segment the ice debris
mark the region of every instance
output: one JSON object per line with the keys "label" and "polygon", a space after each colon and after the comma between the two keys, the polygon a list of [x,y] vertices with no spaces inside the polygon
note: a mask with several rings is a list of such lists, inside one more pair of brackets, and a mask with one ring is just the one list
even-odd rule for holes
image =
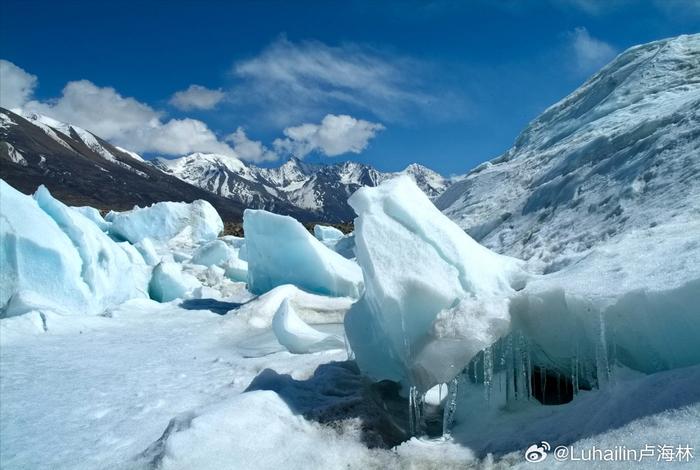
{"label": "ice debris", "polygon": [[130,211],[120,212],[111,212],[106,216],[106,220],[111,223],[110,233],[136,244],[145,238],[158,242],[165,242],[177,237],[183,238],[193,242],[213,240],[223,231],[223,222],[214,208],[209,202],[202,200],[197,200],[191,203],[177,202],[159,202],[143,208],[137,207]]}
{"label": "ice debris", "polygon": [[201,286],[200,282],[190,274],[183,272],[181,264],[170,262],[161,262],[154,268],[152,277],[149,286],[149,293],[151,298],[160,302],[167,302],[179,298],[184,298],[190,293]]}
{"label": "ice debris", "polygon": [[461,371],[478,352],[509,331],[508,297],[525,284],[526,276],[521,261],[497,254],[480,245],[440,212],[409,177],[399,177],[372,188],[361,188],[348,200],[358,216],[355,220],[356,259],[364,271],[365,293],[345,317],[346,334],[361,370],[377,380],[386,379],[401,382],[406,388],[415,387],[423,393],[436,384],[448,382]]}
{"label": "ice debris", "polygon": [[265,211],[247,209],[244,214],[244,227],[248,265],[248,282],[251,292],[261,294],[283,284],[293,284],[305,290],[323,295],[350,297],[359,297],[362,291],[362,272],[357,264],[332,251],[311,235],[301,224],[291,217],[273,214]]}
{"label": "ice debris", "polygon": [[238,308],[235,312],[234,319],[242,321],[255,328],[267,328],[271,327],[273,319],[283,302],[288,301],[290,306],[294,308],[296,315],[307,324],[332,323],[341,323],[345,314],[350,308],[355,299],[347,297],[329,297],[305,292],[292,285],[283,285],[275,288]]}
{"label": "ice debris", "polygon": [[351,259],[355,257],[354,250],[354,233],[346,234],[332,226],[317,225],[314,226],[314,236],[326,246],[346,258]]}
{"label": "ice debris", "polygon": [[297,354],[302,354],[329,349],[343,349],[346,343],[340,338],[334,335],[321,332],[313,328],[304,322],[295,312],[288,299],[283,300],[272,321],[272,329],[278,341],[291,352]]}
{"label": "ice debris", "polygon": [[248,273],[248,263],[240,258],[240,249],[229,243],[223,240],[217,239],[200,246],[194,254],[190,263],[206,266],[217,266],[223,268],[227,277],[232,280],[246,282]]}
{"label": "ice debris", "polygon": [[342,231],[332,226],[326,226],[318,224],[314,226],[314,235],[319,241],[324,242],[336,242],[345,236]]}
{"label": "ice debris", "polygon": [[146,297],[150,271],[138,251],[129,246],[114,242],[91,219],[53,198],[45,187],[40,186],[33,198],[18,192],[0,179],[0,252],[2,263],[0,274],[0,304],[3,310],[1,316],[11,316],[23,313],[31,308],[29,299],[60,313],[74,315],[100,313],[109,307],[133,298]]}

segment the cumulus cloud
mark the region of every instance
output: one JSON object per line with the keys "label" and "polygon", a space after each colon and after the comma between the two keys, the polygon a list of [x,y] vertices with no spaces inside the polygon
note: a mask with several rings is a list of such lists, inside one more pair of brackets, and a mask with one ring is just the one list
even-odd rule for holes
{"label": "cumulus cloud", "polygon": [[333,115],[329,114],[324,117],[320,124],[311,124],[307,123],[297,126],[287,128],[283,131],[285,138],[275,140],[274,147],[280,153],[290,154],[302,158],[312,152],[316,151],[328,156],[335,156],[347,153],[361,153],[368,145],[370,140],[380,131],[384,129],[383,124],[374,123],[346,115]]}
{"label": "cumulus cloud", "polygon": [[160,124],[160,114],[149,106],[131,98],[122,97],[113,87],[99,87],[87,80],[68,82],[63,89],[61,97],[47,102],[31,101],[25,104],[24,110],[48,115],[56,119],[83,127],[106,139],[120,139],[123,135],[128,135],[145,126],[156,127]]}
{"label": "cumulus cloud", "polygon": [[241,81],[231,93],[232,101],[243,104],[252,104],[263,113],[263,118],[277,125],[288,125],[302,120],[319,118],[324,115],[329,107],[357,109],[363,112],[369,112],[383,120],[391,122],[420,114],[442,113],[454,111],[457,100],[448,100],[431,93],[426,74],[428,66],[416,60],[388,55],[366,47],[350,44],[335,47],[316,41],[293,43],[282,37],[273,43],[256,57],[236,63],[231,72]]}
{"label": "cumulus cloud", "polygon": [[66,84],[60,97],[46,101],[30,100],[38,79],[8,61],[0,62],[2,77],[2,102],[4,106],[46,115],[58,120],[82,127],[118,146],[138,152],[180,155],[196,152],[218,153],[232,156],[251,162],[275,161],[283,154],[302,158],[313,151],[329,156],[334,156],[346,153],[361,153],[377,133],[384,129],[383,125],[343,115],[327,114],[319,124],[304,124],[283,129],[284,137],[275,140],[271,149],[247,136],[242,126],[221,140],[204,122],[190,118],[167,119],[164,113],[133,98],[123,96],[112,87],[101,87],[87,80],[72,81]]}
{"label": "cumulus cloud", "polygon": [[0,106],[10,109],[22,107],[32,96],[37,85],[38,81],[36,76],[28,73],[11,62],[0,58]]}
{"label": "cumulus cloud", "polygon": [[236,131],[226,137],[226,141],[227,141],[233,144],[233,149],[240,159],[253,162],[258,162],[278,160],[279,156],[273,151],[264,146],[261,142],[250,140],[242,127],[238,127]]}
{"label": "cumulus cloud", "polygon": [[615,48],[603,41],[595,38],[590,35],[586,28],[582,27],[578,27],[571,34],[571,45],[576,66],[579,71],[586,73],[596,70],[611,60],[616,54]]}
{"label": "cumulus cloud", "polygon": [[179,109],[184,110],[190,110],[194,109],[207,110],[212,109],[218,105],[225,97],[225,93],[221,90],[217,90],[209,89],[203,86],[194,84],[189,86],[186,90],[176,92],[171,98],[169,103]]}
{"label": "cumulus cloud", "polygon": [[237,156],[234,150],[227,144],[219,140],[206,124],[198,120],[186,118],[187,119],[172,119],[164,123],[158,123],[140,129],[131,136],[124,136],[124,140],[131,143],[131,147],[138,146],[137,151],[146,152],[158,152],[173,155],[181,155],[194,152],[218,153],[226,155]]}
{"label": "cumulus cloud", "polygon": [[[138,152],[148,152],[178,155],[198,151],[236,155],[233,148],[219,139],[203,122],[192,119],[173,119],[165,120],[163,114],[148,105],[129,97],[123,97],[112,87],[100,87],[87,80],[73,81],[66,84],[60,97],[49,101],[26,101],[31,94],[37,78],[8,62],[12,67],[3,66],[3,92],[11,92],[8,107],[20,107],[25,111],[48,115],[52,118],[82,127],[119,146]],[[4,70],[9,70],[14,81],[11,88],[6,87]],[[3,107],[6,100],[3,96]]]}

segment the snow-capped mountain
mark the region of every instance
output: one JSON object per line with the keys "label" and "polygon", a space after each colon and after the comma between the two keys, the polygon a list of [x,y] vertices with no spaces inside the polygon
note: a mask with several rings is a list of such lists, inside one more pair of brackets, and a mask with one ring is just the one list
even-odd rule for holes
{"label": "snow-capped mountain", "polygon": [[[436,201],[437,206],[481,243],[499,252],[529,260],[535,268],[545,273],[558,271],[592,254],[601,258],[620,255],[621,241],[635,239],[624,251],[635,260],[660,249],[661,243],[643,243],[648,240],[688,237],[697,239],[700,219],[700,35],[690,35],[651,43],[631,48],[619,56],[574,92],[545,111],[522,132],[511,149],[501,156],[476,168],[445,191]],[[648,265],[636,273],[659,272],[660,266]],[[666,263],[684,263],[670,255]],[[602,269],[600,264],[588,263],[596,269]]]}
{"label": "snow-capped mountain", "polygon": [[[136,204],[142,205],[164,200],[190,200],[200,198],[210,200],[226,220],[239,221],[243,208],[257,208],[293,216],[299,219],[335,222],[350,220],[355,216],[346,199],[361,186],[374,186],[398,173],[382,173],[370,166],[352,162],[345,162],[332,165],[308,164],[294,157],[277,168],[263,168],[247,164],[235,157],[225,155],[196,153],[175,159],[157,158],[149,163],[136,153],[111,144],[81,127],[58,121],[47,116],[30,113],[22,115],[0,108],[0,157],[9,163],[2,168],[2,177],[19,189],[28,192],[43,183],[66,202],[106,208],[129,208]],[[429,196],[436,197],[448,186],[449,181],[433,171],[414,163],[401,172],[410,175]]]}
{"label": "snow-capped mountain", "polygon": [[[347,203],[347,198],[361,186],[374,186],[399,173],[383,173],[368,165],[349,161],[330,165],[310,164],[294,158],[275,168],[263,168],[247,164],[234,157],[224,155],[196,153],[176,159],[157,158],[153,163],[156,167],[185,181],[222,196],[242,202],[248,206],[275,211],[277,207],[286,203],[314,214],[318,220],[337,221],[346,221],[354,218],[354,213]],[[427,195],[435,197],[442,193],[449,184],[448,180],[424,166],[413,164],[401,172],[410,175]]]}
{"label": "snow-capped mountain", "polygon": [[136,205],[147,205],[162,200],[191,201],[197,199],[205,199],[211,202],[226,220],[240,220],[244,205],[237,202],[220,197],[159,171],[136,154],[112,145],[99,137],[80,127],[57,121],[46,116],[34,114],[21,115],[0,107],[0,177],[25,193],[33,192],[41,184],[45,185],[62,200],[73,205],[88,205],[105,209],[129,209]]}

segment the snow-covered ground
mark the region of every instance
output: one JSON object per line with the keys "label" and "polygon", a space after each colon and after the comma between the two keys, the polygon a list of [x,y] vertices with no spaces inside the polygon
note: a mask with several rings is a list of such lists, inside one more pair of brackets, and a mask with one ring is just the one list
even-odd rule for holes
{"label": "snow-covered ground", "polygon": [[[393,450],[368,450],[360,441],[359,423],[350,420],[340,429],[303,419],[273,392],[250,392],[240,395],[263,369],[271,369],[301,382],[309,379],[319,365],[347,359],[344,349],[299,355],[284,351],[270,352],[274,337],[260,338],[262,357],[254,357],[248,340],[245,350],[237,348],[240,340],[227,324],[228,319],[209,311],[182,309],[177,302],[166,304],[137,299],[112,310],[112,317],[48,318],[46,333],[27,322],[3,320],[0,366],[2,378],[0,382],[0,454],[3,469],[148,469],[155,460],[164,468],[278,468],[282,465],[310,468],[509,468],[523,461],[521,451],[497,459],[493,467],[489,467],[490,459],[476,460],[474,451],[453,442],[414,439]],[[674,410],[653,413],[620,427],[571,444],[577,449],[610,448],[621,444],[630,449],[663,444],[700,446],[700,405],[696,404]],[[634,398],[644,403],[644,394],[690,386],[700,387],[700,372],[695,368],[642,385]],[[527,444],[549,439],[560,428],[575,432],[579,423],[540,418],[540,425],[526,433],[509,429],[507,436],[523,436]],[[165,450],[152,444],[160,439],[172,419],[194,410],[204,419],[179,439],[172,439]],[[635,409],[626,391],[614,403],[597,411],[601,416],[618,409]],[[657,468],[656,454],[645,466],[581,464],[581,468]],[[535,468],[568,468],[550,459]],[[570,414],[582,420],[592,409],[587,406]],[[488,435],[506,431],[494,422]],[[485,428],[478,426],[472,433],[483,433]],[[333,399],[340,401],[344,398],[338,393]]]}

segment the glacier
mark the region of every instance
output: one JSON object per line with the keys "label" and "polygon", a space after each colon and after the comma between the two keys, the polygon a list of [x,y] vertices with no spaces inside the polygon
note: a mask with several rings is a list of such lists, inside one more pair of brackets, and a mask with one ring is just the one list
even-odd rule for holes
{"label": "glacier", "polygon": [[343,297],[359,297],[362,290],[362,271],[358,265],[329,249],[309,233],[301,224],[291,217],[273,214],[265,211],[247,209],[244,214],[244,228],[246,244],[246,255],[248,263],[248,282],[251,292],[261,294],[281,285],[292,284],[313,293]]}
{"label": "glacier", "polygon": [[[458,179],[446,192],[432,201],[405,175],[356,191],[348,201],[357,216],[352,235],[317,225],[313,236],[296,220],[261,211],[246,212],[245,237],[221,236],[221,219],[207,203],[162,203],[102,217],[96,208],[64,206],[42,186],[30,197],[0,181],[0,466],[6,468],[143,468],[271,468],[302,463],[310,468],[529,468],[523,450],[544,439],[555,445],[614,447],[672,443],[700,448],[700,176],[698,134],[700,36],[694,35],[633,47],[531,123],[507,153]],[[561,468],[550,456],[540,468]],[[657,468],[656,458],[634,468]],[[677,467],[696,468],[694,460]]]}

